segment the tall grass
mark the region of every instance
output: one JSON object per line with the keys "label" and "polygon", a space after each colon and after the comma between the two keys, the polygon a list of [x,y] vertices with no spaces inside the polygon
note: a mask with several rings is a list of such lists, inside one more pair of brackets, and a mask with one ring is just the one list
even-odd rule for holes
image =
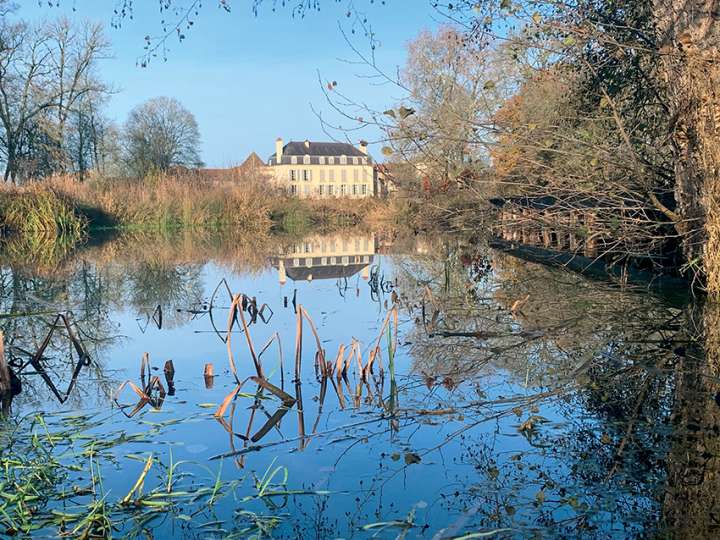
{"label": "tall grass", "polygon": [[259,179],[241,179],[235,183],[210,183],[191,176],[158,175],[142,179],[96,179],[82,184],[69,177],[52,179],[51,185],[76,203],[78,207],[89,219],[93,228],[113,227],[162,230],[189,228],[232,228],[249,232],[264,231],[270,229],[270,203],[273,197],[273,191]]}
{"label": "tall grass", "polygon": [[194,174],[156,175],[141,179],[94,178],[86,182],[79,182],[72,176],[55,177],[17,187],[0,187],[0,238],[0,249],[6,258],[21,260],[34,258],[46,266],[63,257],[90,232],[105,229],[118,229],[131,234],[159,233],[165,236],[174,236],[177,231],[198,230],[220,232],[248,240],[266,239],[271,231],[283,231],[298,235],[317,229],[327,231],[367,224],[377,225],[378,218],[385,220],[389,212],[387,203],[373,199],[341,199],[301,200],[290,197],[272,186],[264,177],[256,175],[237,175],[224,181],[210,181]]}
{"label": "tall grass", "polygon": [[382,209],[389,207],[386,202],[374,198],[354,199],[347,198],[325,199],[301,199],[285,197],[281,199],[275,199],[271,208],[271,217],[277,229],[293,234],[302,234],[312,230],[322,230],[327,231],[363,225],[376,224],[383,215]]}
{"label": "tall grass", "polygon": [[0,187],[0,225],[7,233],[15,233],[34,238],[54,238],[59,237],[80,238],[85,234],[87,227],[87,219],[78,211],[70,200],[60,192],[49,185],[35,184],[30,184],[24,187],[16,188]]}

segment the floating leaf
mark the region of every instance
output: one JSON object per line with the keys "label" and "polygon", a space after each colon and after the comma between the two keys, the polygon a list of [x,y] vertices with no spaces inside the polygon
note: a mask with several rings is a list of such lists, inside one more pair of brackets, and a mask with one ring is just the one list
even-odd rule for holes
{"label": "floating leaf", "polygon": [[387,146],[383,146],[385,147],[382,147],[381,151],[384,156],[388,156],[388,157],[393,155],[393,149]]}

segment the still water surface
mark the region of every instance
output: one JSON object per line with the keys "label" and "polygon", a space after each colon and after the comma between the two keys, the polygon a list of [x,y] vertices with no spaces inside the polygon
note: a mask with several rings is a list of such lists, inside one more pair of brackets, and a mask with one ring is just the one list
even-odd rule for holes
{"label": "still water surface", "polygon": [[[0,266],[0,319],[11,364],[19,372],[23,390],[9,404],[4,462],[31,440],[64,468],[26,517],[10,502],[3,507],[2,526],[11,532],[33,522],[33,536],[80,535],[99,523],[82,524],[82,517],[97,516],[99,500],[119,537],[450,538],[713,536],[718,532],[717,385],[711,331],[715,315],[707,308],[529,263],[460,239],[360,233],[270,239],[250,245],[204,236],[115,240],[81,249],[65,260],[34,267],[6,263]],[[230,346],[238,373],[232,373],[226,340],[233,293],[247,296],[244,316],[256,355],[269,343],[260,358],[264,376],[280,393],[249,379],[257,373],[240,320],[233,323]],[[314,323],[327,361],[334,366],[342,344],[346,376],[321,376],[316,363],[316,339],[306,318],[303,323],[300,381],[295,378],[298,313],[303,308]],[[57,328],[44,352],[31,361],[59,313],[67,314],[73,333],[90,358],[78,368],[78,354],[64,326]],[[217,417],[215,413],[240,380],[246,382]],[[394,353],[393,306],[398,310],[397,343]],[[373,371],[361,375],[377,345]],[[19,489],[6,474],[3,492]],[[172,359],[174,375],[162,369]]]}

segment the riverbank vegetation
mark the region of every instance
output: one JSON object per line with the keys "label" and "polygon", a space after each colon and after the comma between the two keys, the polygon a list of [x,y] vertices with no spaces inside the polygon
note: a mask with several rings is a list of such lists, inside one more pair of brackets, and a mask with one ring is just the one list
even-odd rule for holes
{"label": "riverbank vegetation", "polygon": [[378,226],[394,222],[395,215],[386,201],[375,199],[354,200],[350,199],[299,200],[271,187],[265,178],[246,177],[235,182],[209,183],[192,174],[181,175],[154,174],[141,180],[125,178],[115,179],[96,178],[81,183],[69,175],[16,186],[0,186],[0,243],[4,256],[12,260],[27,259],[35,264],[63,259],[72,247],[90,237],[116,232],[129,233],[170,234],[181,230],[206,231],[249,238],[266,238],[272,233],[303,234],[310,230],[327,232],[352,227]]}
{"label": "riverbank vegetation", "polygon": [[[608,264],[631,264],[655,271],[685,274],[714,295],[720,295],[718,181],[718,81],[718,24],[713,2],[702,3],[688,15],[683,2],[580,1],[572,5],[543,1],[463,0],[435,5],[448,22],[435,33],[422,31],[410,45],[407,66],[391,74],[382,71],[376,58],[377,42],[366,18],[358,35],[369,38],[367,53],[358,43],[349,44],[375,77],[397,86],[405,95],[383,110],[374,110],[344,94],[335,81],[322,86],[332,108],[357,126],[338,128],[344,136],[360,127],[379,128],[385,134],[382,152],[391,167],[413,172],[395,174],[397,191],[404,199],[393,219],[424,228],[439,224],[452,228],[486,230],[490,203],[508,205],[520,228],[539,221],[556,235],[590,238]],[[112,89],[96,77],[94,68],[108,48],[100,27],[77,28],[64,21],[36,26],[15,20],[5,9],[0,30],[9,44],[3,61],[17,72],[3,90],[22,106],[0,112],[4,132],[5,179],[11,183],[69,173],[83,181],[94,176],[146,177],[199,166],[199,132],[192,114],[171,98],[156,98],[136,107],[122,127],[103,117],[102,105]],[[220,224],[206,208],[222,206],[221,201],[208,200],[193,206],[151,209],[141,204],[132,217],[115,207],[119,223]],[[328,208],[312,203],[308,208],[286,200],[287,208],[269,209],[270,218],[291,228],[306,226],[309,212],[323,225]],[[53,69],[38,71],[34,44],[47,48]],[[240,196],[238,214],[219,221],[250,223]],[[343,210],[330,221],[352,223]],[[124,181],[111,188],[125,194]]]}
{"label": "riverbank vegetation", "polygon": [[[381,128],[385,135],[384,153],[394,167],[413,166],[414,174],[397,176],[399,186],[409,197],[447,200],[447,192],[460,191],[477,203],[466,214],[471,224],[479,210],[490,210],[489,200],[510,205],[517,217],[517,227],[542,222],[557,235],[592,235],[603,248],[598,255],[612,264],[633,264],[659,271],[679,272],[699,282],[713,295],[720,295],[720,264],[717,256],[718,236],[718,113],[718,43],[720,31],[714,2],[700,2],[691,9],[683,2],[582,1],[571,4],[545,1],[471,0],[435,4],[448,23],[435,33],[423,32],[410,44],[407,65],[396,73],[383,71],[376,51],[379,45],[371,31],[364,33],[369,43],[349,43],[375,79],[394,84],[405,96],[384,110],[374,110],[344,94],[341,86],[322,86],[332,107],[357,127]],[[533,212],[534,201],[542,201],[543,212]]]}

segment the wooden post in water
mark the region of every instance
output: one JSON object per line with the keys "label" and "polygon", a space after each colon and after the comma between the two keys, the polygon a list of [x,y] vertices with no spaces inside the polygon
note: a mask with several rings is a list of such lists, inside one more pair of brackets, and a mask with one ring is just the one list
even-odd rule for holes
{"label": "wooden post in water", "polygon": [[6,362],[4,347],[4,335],[2,331],[0,331],[0,404],[2,416],[6,416],[9,412],[11,403],[15,393],[19,393],[19,389],[13,388],[13,383],[10,369]]}
{"label": "wooden post in water", "polygon": [[0,331],[0,395],[4,397],[5,395],[10,393],[11,389],[11,386],[9,369],[6,363],[4,351],[4,335],[2,331]]}
{"label": "wooden post in water", "polygon": [[569,241],[569,247],[570,251],[576,251],[578,247],[577,235],[578,219],[578,215],[576,210],[571,210],[570,215]]}
{"label": "wooden post in water", "polygon": [[547,248],[551,247],[552,242],[551,233],[550,227],[546,224],[545,223],[542,227],[542,242],[544,247]]}
{"label": "wooden post in water", "polygon": [[595,235],[594,237],[595,219],[595,215],[594,211],[590,211],[586,216],[586,220],[585,224],[586,228],[585,251],[585,255],[593,258],[597,256],[597,243]]}
{"label": "wooden post in water", "polygon": [[174,365],[172,360],[167,360],[164,366],[164,373],[167,385],[168,385],[168,395],[173,396],[175,395],[175,391],[174,378],[175,370]]}
{"label": "wooden post in water", "polygon": [[214,369],[212,363],[206,363],[204,369],[204,377],[206,389],[212,389],[214,384]]}

